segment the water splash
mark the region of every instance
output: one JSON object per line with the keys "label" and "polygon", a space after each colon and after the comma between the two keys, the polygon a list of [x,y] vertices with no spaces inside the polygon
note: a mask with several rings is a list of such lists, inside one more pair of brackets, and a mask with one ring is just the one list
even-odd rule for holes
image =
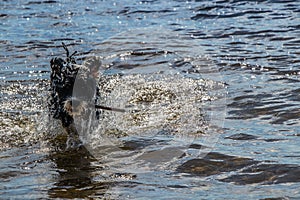
{"label": "water splash", "polygon": [[[0,110],[1,128],[0,132],[1,138],[1,149],[4,149],[16,146],[25,145],[29,145],[38,141],[43,131],[37,127],[41,127],[44,121],[39,119],[44,115],[43,96],[45,93],[40,91],[44,91],[47,81],[40,80],[38,81],[7,81],[1,83],[1,93],[0,97],[1,99]],[[39,131],[39,134],[36,132]]]}
{"label": "water splash", "polygon": [[[100,54],[102,63],[101,78],[99,83],[100,95],[99,104],[115,108],[120,108],[128,111],[124,113],[105,111],[101,112],[100,119],[93,122],[95,116],[85,119],[81,117],[75,117],[75,121],[80,132],[81,139],[92,155],[108,164],[111,169],[124,171],[153,170],[182,162],[184,157],[194,157],[205,156],[211,149],[218,139],[219,131],[225,116],[225,85],[221,82],[220,75],[209,58],[200,55],[202,50],[186,38],[181,37],[177,34],[164,30],[158,33],[157,30],[138,29],[123,33],[112,38],[97,47],[92,56]],[[132,142],[136,144],[146,143],[143,148],[127,146],[128,142]],[[84,87],[75,87],[74,90],[80,90]]]}
{"label": "water splash", "polygon": [[[100,158],[112,169],[119,170],[138,169],[151,170],[172,165],[175,162],[184,162],[184,157],[203,156],[209,152],[218,139],[218,127],[222,126],[225,109],[224,96],[225,86],[220,80],[220,74],[214,69],[213,64],[207,57],[196,55],[202,52],[187,39],[179,38],[167,31],[156,38],[141,30],[128,32],[104,42],[100,51],[98,47],[92,54],[104,52],[101,58],[102,64],[102,73],[99,85],[101,92],[100,104],[113,107],[126,109],[128,112],[123,113],[104,111],[100,114],[100,119],[96,121],[94,116],[82,121],[79,116],[77,123],[88,128],[80,134],[81,139],[86,147],[95,157]],[[52,144],[56,150],[64,150],[68,136],[60,126],[59,122],[48,118],[46,103],[48,80],[30,83],[20,82],[5,83],[1,90],[1,96],[4,100],[1,109],[2,124],[5,128],[1,133],[3,146],[10,146],[24,144],[30,144],[39,142],[46,151]],[[139,44],[139,38],[132,35],[133,32],[139,36],[143,42]],[[15,124],[20,124],[15,129],[11,126]],[[182,45],[173,46],[171,42]],[[115,48],[121,45],[123,48]],[[125,162],[127,167],[122,166]]]}

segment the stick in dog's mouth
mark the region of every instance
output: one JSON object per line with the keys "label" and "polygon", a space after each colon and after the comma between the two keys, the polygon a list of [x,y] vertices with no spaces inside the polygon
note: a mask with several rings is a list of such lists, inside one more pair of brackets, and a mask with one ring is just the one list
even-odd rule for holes
{"label": "stick in dog's mouth", "polygon": [[85,101],[77,101],[73,99],[69,99],[71,100],[66,100],[64,103],[64,108],[67,113],[72,117],[79,116],[83,113],[85,112],[88,107],[92,108],[93,106],[95,109],[108,110],[106,111],[122,112],[126,112],[126,110],[124,109],[110,107],[99,105],[95,105],[89,104]]}

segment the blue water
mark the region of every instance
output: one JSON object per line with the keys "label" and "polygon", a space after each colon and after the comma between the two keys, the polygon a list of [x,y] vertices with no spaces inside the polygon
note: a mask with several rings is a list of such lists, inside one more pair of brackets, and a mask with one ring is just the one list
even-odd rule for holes
{"label": "blue water", "polygon": [[[0,199],[94,199],[107,197],[113,199],[288,199],[299,199],[300,175],[299,119],[300,109],[299,99],[300,53],[300,2],[274,0],[252,1],[218,0],[204,1],[125,1],[14,1],[0,1],[0,102],[0,160]],[[179,95],[181,87],[188,99],[194,95],[187,89],[191,86],[187,80],[197,80],[203,78],[214,81],[215,86],[219,85],[220,89],[208,86],[208,93],[214,97],[206,106],[211,106],[205,126],[210,123],[214,128],[207,133],[214,134],[213,143],[201,143],[212,148],[206,156],[196,158],[192,152],[199,147],[196,140],[191,142],[191,147],[182,158],[178,158],[179,162],[164,162],[162,158],[165,154],[181,149],[176,145],[161,151],[169,141],[160,141],[156,138],[158,146],[154,146],[154,150],[150,148],[153,141],[143,140],[143,132],[139,132],[140,139],[130,138],[118,152],[122,153],[124,149],[136,152],[143,151],[141,159],[158,160],[167,167],[150,167],[140,173],[138,164],[131,169],[118,165],[109,170],[110,165],[102,160],[90,159],[79,153],[66,152],[60,149],[53,149],[48,145],[60,131],[55,129],[57,124],[52,124],[50,129],[46,119],[45,99],[50,72],[49,62],[51,58],[65,55],[60,42],[67,43],[71,51],[79,51],[78,60],[90,55],[103,56],[103,62],[112,68],[106,74],[123,73],[131,74],[132,70],[122,68],[122,63],[133,65],[134,72],[144,73],[153,70],[160,70],[170,66],[182,75],[182,85],[162,84]],[[182,133],[189,132],[194,122],[192,118],[180,124]],[[131,79],[120,83],[118,92],[126,88],[126,83],[135,84]],[[114,124],[125,130],[133,129],[127,124],[118,124],[117,118]],[[147,56],[131,53],[143,49],[150,52]],[[173,52],[162,56],[151,49]],[[188,59],[192,59],[197,68],[192,65]]]}

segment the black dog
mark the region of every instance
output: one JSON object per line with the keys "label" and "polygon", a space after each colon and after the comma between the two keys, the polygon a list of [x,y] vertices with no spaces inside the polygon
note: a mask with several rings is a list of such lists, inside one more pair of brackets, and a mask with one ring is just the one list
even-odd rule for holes
{"label": "black dog", "polygon": [[72,98],[73,88],[79,68],[76,66],[76,62],[73,56],[78,52],[74,52],[71,56],[69,53],[68,49],[64,43],[62,43],[64,48],[66,51],[67,57],[65,60],[61,58],[57,58],[51,59],[50,64],[51,68],[50,83],[50,97],[48,103],[50,114],[54,119],[59,119],[62,123],[63,127],[67,127],[71,125],[74,121],[72,116],[65,108],[65,102]]}
{"label": "black dog", "polygon": [[[95,110],[96,106],[95,107],[96,102],[99,97],[99,90],[97,84],[98,73],[101,63],[99,59],[95,57],[86,60],[82,65],[78,65],[75,61],[74,56],[77,52],[70,55],[68,49],[64,43],[61,43],[66,51],[66,59],[58,58],[51,59],[50,64],[51,68],[50,83],[50,94],[48,104],[50,114],[53,118],[61,121],[62,125],[65,129],[72,127],[73,131],[76,131],[74,125],[74,114],[76,114],[76,108],[78,108],[78,111],[95,109],[94,110],[98,115],[99,113]],[[77,114],[82,114],[81,112],[77,112]]]}
{"label": "black dog", "polygon": [[96,103],[100,97],[97,78],[98,79],[98,75],[101,62],[98,57],[92,57],[84,61],[82,65],[77,64],[74,57],[77,51],[70,55],[67,47],[63,42],[62,45],[66,52],[66,59],[58,58],[51,59],[50,64],[51,68],[50,83],[50,92],[48,105],[50,116],[61,121],[63,127],[69,135],[78,136],[78,134],[74,124],[74,116],[87,114],[82,111],[88,111],[88,113],[95,112],[96,118],[99,118],[99,109],[121,112],[125,112],[125,110],[98,105]]}

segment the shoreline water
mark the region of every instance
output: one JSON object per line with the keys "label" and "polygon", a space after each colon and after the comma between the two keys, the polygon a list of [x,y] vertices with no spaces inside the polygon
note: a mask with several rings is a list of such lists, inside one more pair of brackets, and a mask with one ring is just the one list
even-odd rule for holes
{"label": "shoreline water", "polygon": [[[120,2],[100,1],[75,2],[65,1],[4,1],[0,3],[0,43],[1,47],[0,64],[0,146],[0,182],[0,198],[7,199],[69,199],[73,198],[152,199],[182,198],[187,199],[236,199],[299,198],[299,173],[300,169],[299,150],[299,57],[299,2],[293,0],[288,2],[271,0],[261,1],[168,1],[148,1],[134,2],[125,0]],[[89,55],[96,54],[105,60],[104,64],[108,69],[105,75],[124,73],[125,77],[134,71],[146,74],[152,69],[159,70],[167,66],[180,71],[184,77],[182,86],[169,78],[163,85],[175,93],[194,84],[185,80],[207,78],[215,72],[204,67],[210,62],[226,84],[224,90],[209,91],[211,95],[226,92],[226,101],[220,101],[220,106],[211,106],[208,123],[214,121],[217,127],[213,132],[218,139],[205,157],[194,158],[199,149],[205,149],[196,141],[190,142],[189,150],[176,161],[183,161],[176,166],[171,162],[157,168],[149,165],[147,170],[137,165],[135,158],[129,161],[136,166],[129,170],[124,166],[118,166],[116,160],[112,160],[114,168],[109,170],[109,158],[94,160],[75,153],[52,149],[47,146],[50,137],[57,134],[60,129],[47,129],[47,114],[44,108],[50,71],[49,60],[65,53],[59,48],[62,40],[69,45],[71,51],[75,50],[82,52],[77,58],[82,59]],[[183,149],[166,146],[166,141],[146,139],[141,136],[121,143],[115,157],[122,151],[127,156],[139,152],[136,157],[156,163],[160,158]],[[117,90],[122,91],[128,83],[133,84],[133,80],[118,79],[118,84],[111,83],[111,88],[116,88],[115,95],[104,99],[108,102],[113,102],[117,97]],[[194,126],[187,119],[185,131]],[[195,58],[196,53],[210,60]],[[155,43],[152,38],[164,38]],[[116,124],[126,130],[126,124]],[[107,151],[115,152],[111,148],[107,147]],[[225,116],[220,115],[225,108]],[[149,49],[151,45],[159,48]],[[145,69],[147,65],[155,67]],[[184,96],[192,95],[190,91]],[[226,119],[217,121],[218,117]],[[142,32],[148,28],[149,32]]]}

